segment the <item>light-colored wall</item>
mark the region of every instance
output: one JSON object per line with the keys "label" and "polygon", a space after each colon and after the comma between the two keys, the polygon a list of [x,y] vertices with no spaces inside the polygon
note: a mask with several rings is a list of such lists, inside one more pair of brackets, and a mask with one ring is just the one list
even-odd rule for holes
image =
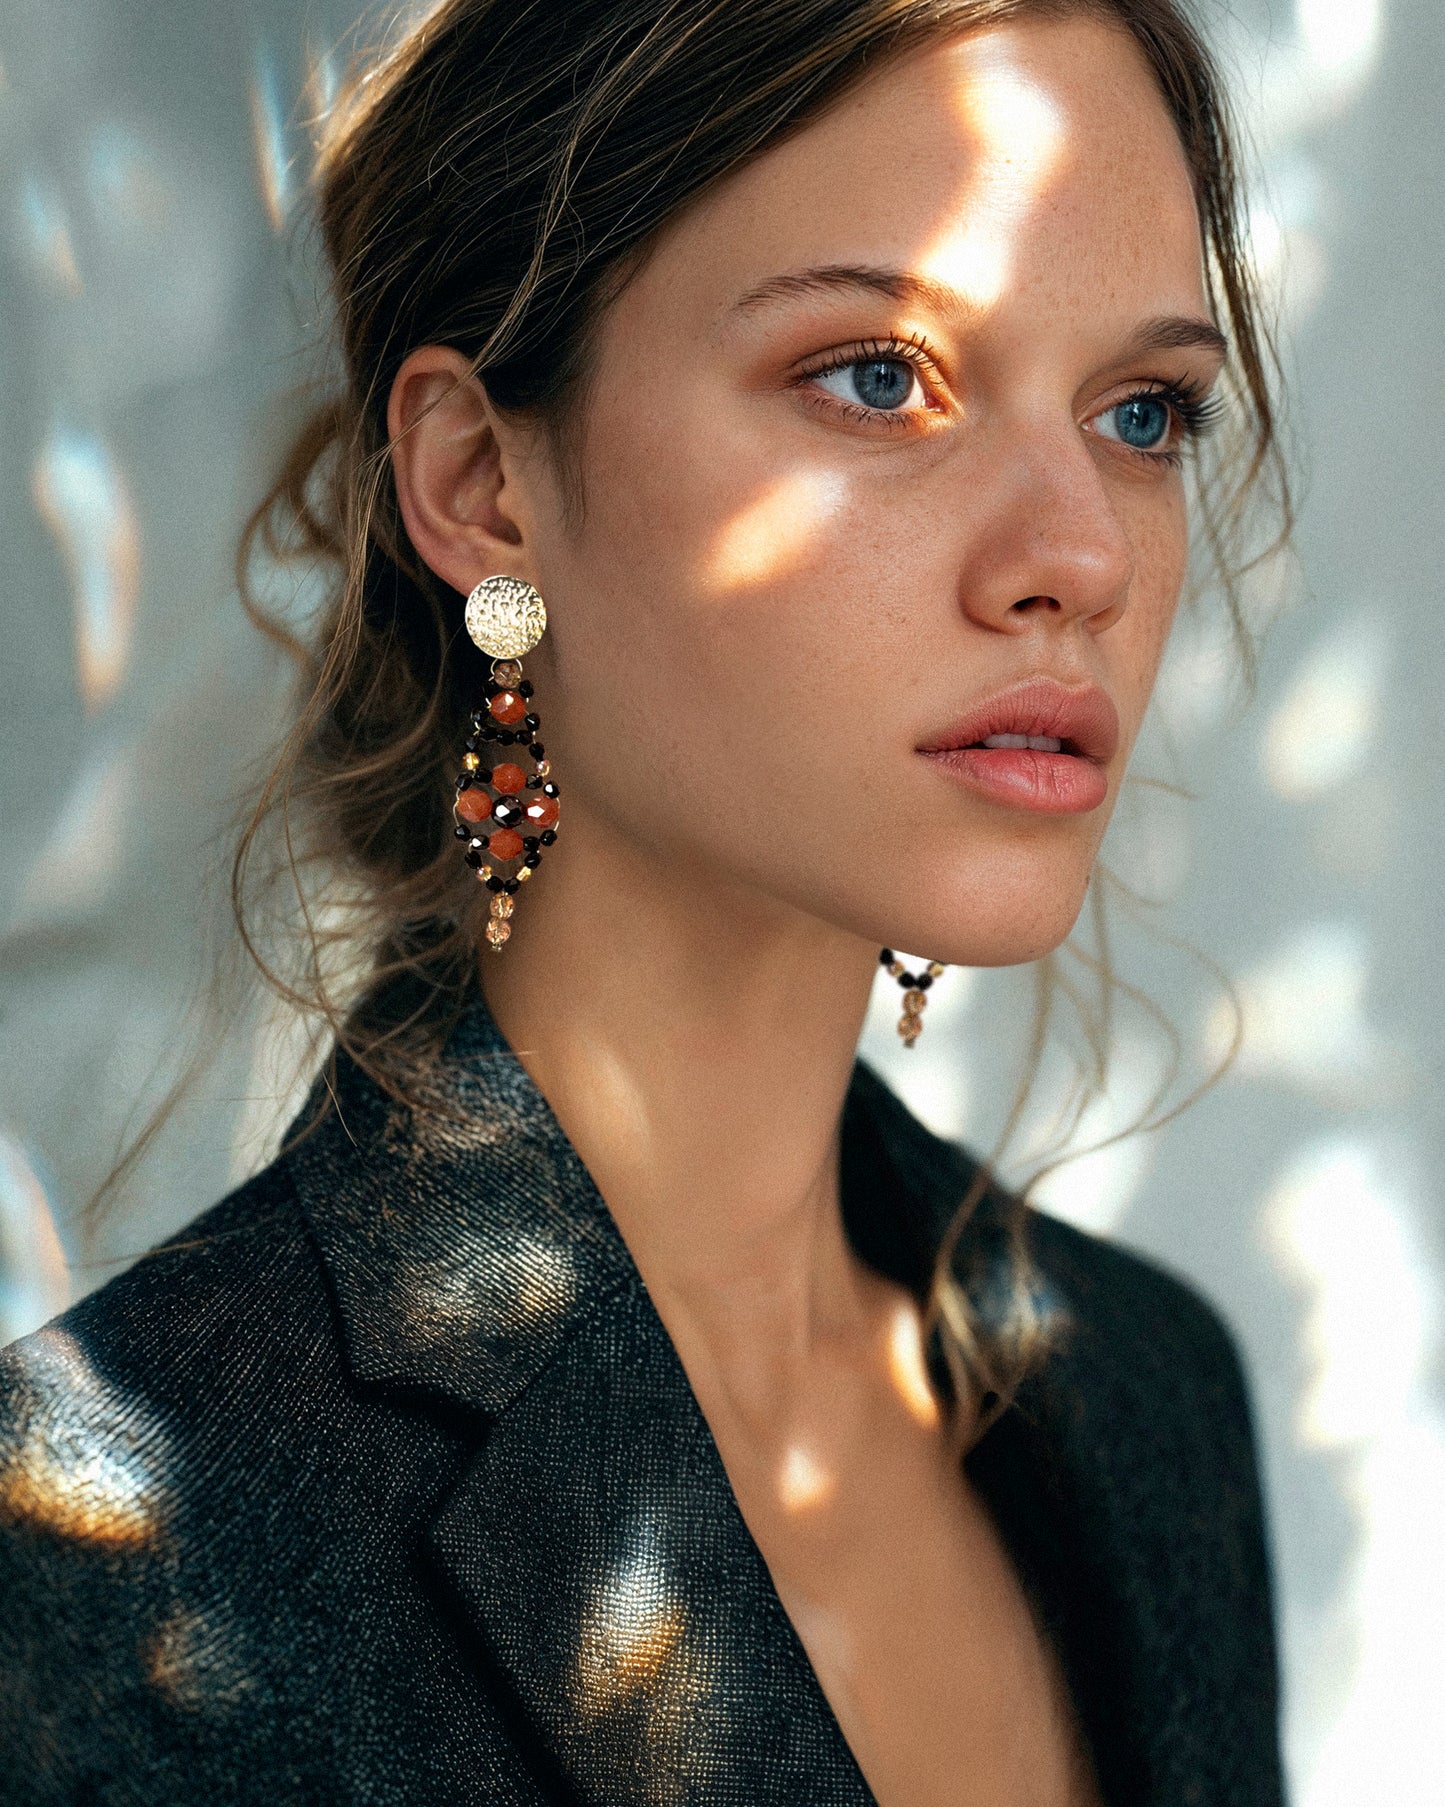
{"label": "light-colored wall", "polygon": [[[1145,1250],[1194,1278],[1236,1326],[1253,1374],[1273,1515],[1287,1666],[1289,1753],[1299,1807],[1432,1807],[1445,1797],[1440,1675],[1445,1661],[1445,1426],[1439,1308],[1445,1261],[1439,1074],[1445,979],[1436,953],[1442,849],[1440,739],[1445,217],[1435,182],[1445,165],[1445,18],[1434,0],[1239,0],[1202,9],[1232,62],[1258,152],[1253,241],[1282,298],[1307,491],[1287,609],[1268,640],[1254,707],[1235,707],[1228,655],[1209,607],[1183,623],[1138,770],[1191,785],[1194,802],[1141,788],[1113,838],[1112,858],[1159,902],[1154,919],[1194,953],[1121,928],[1120,960],[1166,1011],[1195,1070],[1217,1050],[1224,1014],[1213,961],[1239,982],[1248,1034],[1234,1073],[1169,1129],[1066,1166],[1044,1186],[1052,1208]],[[107,1168],[134,1108],[163,1089],[185,1044],[183,1015],[225,916],[213,881],[229,800],[285,716],[285,675],[239,616],[228,571],[234,533],[284,421],[281,392],[308,369],[318,313],[292,211],[306,150],[299,114],[327,88],[326,50],[354,20],[346,3],[233,7],[6,0],[0,7],[0,402],[0,507],[8,573],[0,598],[0,1338],[20,1332],[110,1271],[103,1258],[66,1274],[78,1246],[72,1213]],[[879,994],[864,1048],[936,1127],[985,1143],[996,1128],[1027,995],[1019,974],[950,973],[934,993],[920,1046],[905,1054],[893,1038],[894,996]],[[212,1065],[103,1233],[101,1256],[121,1260],[216,1197],[254,1160],[266,1091],[254,1023],[223,1025]],[[1112,1093],[1084,1127],[1095,1140],[1127,1120],[1147,1090],[1159,1037],[1126,1011]]]}

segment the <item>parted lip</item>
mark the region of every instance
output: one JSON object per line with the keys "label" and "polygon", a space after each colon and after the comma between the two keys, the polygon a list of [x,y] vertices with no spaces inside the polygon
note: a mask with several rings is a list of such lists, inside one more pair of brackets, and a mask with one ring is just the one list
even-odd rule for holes
{"label": "parted lip", "polygon": [[982,700],[950,727],[915,748],[919,753],[939,753],[977,746],[991,736],[1009,734],[1056,738],[1064,744],[1061,750],[1103,766],[1112,758],[1119,742],[1119,715],[1109,696],[1095,684],[1071,687],[1053,677],[1041,675],[1022,680]]}

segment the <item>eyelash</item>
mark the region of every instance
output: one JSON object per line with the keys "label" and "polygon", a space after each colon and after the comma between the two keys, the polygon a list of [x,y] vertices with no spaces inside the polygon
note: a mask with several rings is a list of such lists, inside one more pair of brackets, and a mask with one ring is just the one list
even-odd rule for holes
{"label": "eyelash", "polygon": [[[920,372],[941,381],[940,373],[926,339],[921,335],[911,335],[905,338],[869,339],[828,353],[799,369],[796,380],[800,386],[820,377],[856,364],[879,360],[894,360],[907,362]],[[883,424],[894,430],[910,430],[911,415],[895,410],[879,410],[831,396],[825,398],[820,390],[817,394],[817,405],[844,412],[848,419]]]}
{"label": "eyelash", "polygon": [[[1178,424],[1178,435],[1165,451],[1148,451],[1116,441],[1122,451],[1149,462],[1177,468],[1182,464],[1184,447],[1200,442],[1223,415],[1226,406],[1218,394],[1207,394],[1192,384],[1155,380],[1141,385],[1112,404],[1107,413],[1130,402],[1153,397],[1169,403]],[[938,368],[926,339],[920,334],[905,338],[869,339],[829,353],[798,370],[796,381],[801,386],[827,374],[872,360],[899,360],[930,376],[938,377]],[[817,405],[841,411],[851,420],[883,424],[893,430],[910,430],[914,411],[879,410],[814,391]]]}

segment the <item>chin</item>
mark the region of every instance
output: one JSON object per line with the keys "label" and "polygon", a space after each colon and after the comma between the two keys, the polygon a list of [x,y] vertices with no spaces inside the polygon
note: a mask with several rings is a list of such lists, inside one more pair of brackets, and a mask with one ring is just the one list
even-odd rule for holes
{"label": "chin", "polygon": [[916,906],[925,899],[915,896],[906,922],[900,924],[893,945],[950,965],[993,967],[1027,964],[1054,952],[1073,932],[1087,892],[1088,873],[1080,874],[1071,865],[1065,872],[1054,868],[1021,878],[1018,873],[981,877],[975,868],[964,880],[925,900],[931,907],[921,910]]}

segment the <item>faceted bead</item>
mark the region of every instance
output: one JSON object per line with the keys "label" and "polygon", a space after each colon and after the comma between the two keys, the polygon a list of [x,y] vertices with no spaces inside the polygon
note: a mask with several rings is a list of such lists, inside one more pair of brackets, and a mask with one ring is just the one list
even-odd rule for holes
{"label": "faceted bead", "polygon": [[534,733],[540,726],[540,719],[535,713],[528,713],[524,718],[524,726],[530,731]]}
{"label": "faceted bead", "polygon": [[885,947],[880,952],[879,958],[880,964],[887,968],[894,959],[893,951]]}
{"label": "faceted bead", "polygon": [[522,720],[527,713],[525,700],[517,692],[507,689],[499,692],[491,698],[488,707],[490,713],[495,720],[507,726],[511,726]]}
{"label": "faceted bead", "polygon": [[492,900],[490,907],[491,917],[499,919],[511,918],[514,910],[514,902],[511,896],[504,893],[495,895]]}
{"label": "faceted bead", "polygon": [[463,758],[463,766],[469,772],[476,772],[480,766],[481,761],[476,751],[468,751]]}
{"label": "faceted bead", "polygon": [[476,824],[484,822],[491,816],[493,805],[492,799],[483,791],[476,789],[468,789],[458,796],[455,806],[456,815],[466,822]]}
{"label": "faceted bead", "polygon": [[[547,778],[550,774],[551,769],[550,764],[545,758],[539,758],[536,767],[537,775],[543,779]],[[534,754],[540,754],[540,748],[534,746],[531,750]]]}
{"label": "faceted bead", "polygon": [[502,879],[498,876],[489,874],[485,881],[489,890],[493,892],[499,892],[504,888]]}
{"label": "faceted bead", "polygon": [[510,730],[502,729],[496,731],[496,738],[501,745],[513,745],[519,737]]}
{"label": "faceted bead", "polygon": [[539,838],[543,846],[550,846],[556,841],[556,832],[552,829],[547,829],[542,832]]}
{"label": "faceted bead", "polygon": [[[534,693],[532,684],[528,681],[523,680],[516,686],[523,697],[530,699]],[[516,668],[520,673],[520,665]]]}
{"label": "faceted bead", "polygon": [[526,805],[525,814],[528,825],[533,828],[544,830],[553,828],[559,818],[559,806],[556,798],[545,795],[539,798],[532,798]]}
{"label": "faceted bead", "polygon": [[492,672],[493,679],[502,687],[511,688],[517,686],[521,678],[521,664],[513,659],[502,659],[495,662]]}
{"label": "faceted bead", "polygon": [[464,840],[469,839],[471,831],[465,826],[458,824],[453,831],[456,838]]}
{"label": "faceted bead", "polygon": [[464,856],[466,864],[474,869],[480,869],[483,863],[483,855],[481,851],[476,849],[468,849]]}
{"label": "faceted bead", "polygon": [[506,881],[505,888],[508,893],[515,893],[519,887],[518,880],[514,878]]}
{"label": "faceted bead", "polygon": [[557,797],[559,794],[558,788],[555,783],[549,781],[543,784],[543,790],[548,796]]}
{"label": "faceted bead", "polygon": [[519,883],[528,881],[532,874],[533,867],[529,866],[522,866],[518,871],[516,876]]}
{"label": "faceted bead", "polygon": [[510,923],[492,918],[486,924],[486,939],[494,951],[500,951],[502,946],[509,937],[511,930]]}
{"label": "faceted bead", "polygon": [[500,860],[509,860],[518,856],[523,850],[522,837],[512,829],[502,828],[493,833],[490,837],[488,845],[492,856]]}
{"label": "faceted bead", "polygon": [[496,790],[507,795],[514,795],[523,789],[525,782],[525,774],[522,768],[511,762],[496,765],[493,771],[491,782]]}
{"label": "faceted bead", "polygon": [[523,821],[523,813],[519,804],[507,798],[500,798],[494,805],[493,814],[496,821],[503,827],[512,828],[517,826]]}

